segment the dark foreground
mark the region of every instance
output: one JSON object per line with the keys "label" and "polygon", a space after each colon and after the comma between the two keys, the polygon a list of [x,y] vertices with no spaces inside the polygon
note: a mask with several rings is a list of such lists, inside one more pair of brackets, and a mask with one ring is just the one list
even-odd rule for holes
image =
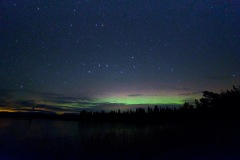
{"label": "dark foreground", "polygon": [[19,159],[77,159],[195,159],[240,159],[240,127],[238,122],[224,123],[196,124],[192,123],[176,124],[146,124],[106,123],[86,123],[74,121],[69,121],[34,119],[30,123],[29,119],[16,119],[2,118],[0,121],[0,159],[12,160]]}

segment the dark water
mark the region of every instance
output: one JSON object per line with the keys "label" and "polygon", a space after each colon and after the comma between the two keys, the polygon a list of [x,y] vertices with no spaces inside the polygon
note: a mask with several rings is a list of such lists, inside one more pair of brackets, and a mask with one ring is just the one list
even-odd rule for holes
{"label": "dark water", "polygon": [[197,127],[193,128],[171,125],[145,125],[123,124],[88,124],[71,121],[33,120],[30,124],[28,119],[0,119],[0,160],[4,159],[8,160],[15,159],[240,159],[239,147],[240,141],[240,130],[236,127],[228,129],[225,128],[209,129],[202,130]]}
{"label": "dark water", "polygon": [[[161,126],[153,126],[150,128],[146,126],[140,126],[121,124],[88,124],[71,121],[38,120],[29,121],[29,119],[0,119],[0,159],[70,159],[77,159],[83,157],[90,157],[94,158],[99,156],[92,154],[99,154],[97,155],[105,156],[112,147],[121,147],[116,149],[114,153],[119,149],[124,148],[125,143],[132,143],[132,140],[136,134],[145,135],[155,128],[161,129]],[[121,144],[110,144],[108,140],[121,141]]]}
{"label": "dark water", "polygon": [[74,145],[79,145],[78,139],[80,135],[79,133],[78,124],[73,122],[54,121],[40,120],[33,120],[30,125],[29,120],[17,119],[0,119],[0,138],[1,136],[0,145],[0,149],[1,159],[41,159],[45,157],[49,159],[55,157],[62,152],[64,148],[68,148]]}

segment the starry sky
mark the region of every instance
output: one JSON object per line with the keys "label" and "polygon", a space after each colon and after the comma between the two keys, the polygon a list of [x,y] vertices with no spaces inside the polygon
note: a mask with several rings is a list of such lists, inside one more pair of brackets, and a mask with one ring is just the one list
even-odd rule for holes
{"label": "starry sky", "polygon": [[61,112],[79,111],[83,109],[98,110],[133,109],[137,107],[160,105],[180,105],[186,101],[191,103],[195,98],[200,98],[204,90],[219,92],[235,85],[239,86],[240,74],[240,2],[236,0],[59,0],[0,0],[0,106],[2,111],[22,111],[29,110],[33,106],[42,111],[57,111]]}

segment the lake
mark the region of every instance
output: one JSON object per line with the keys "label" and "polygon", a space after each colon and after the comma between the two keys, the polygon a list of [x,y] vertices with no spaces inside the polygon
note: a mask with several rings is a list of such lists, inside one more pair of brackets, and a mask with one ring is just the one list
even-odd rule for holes
{"label": "lake", "polygon": [[240,133],[239,128],[225,128],[223,129],[219,128],[212,130],[203,130],[198,127],[181,126],[171,125],[145,125],[102,123],[81,123],[74,121],[41,120],[17,119],[6,119],[0,119],[0,159],[12,160],[19,159],[98,159],[143,159],[177,159],[181,157],[185,159],[240,159],[238,151],[240,142],[239,137]]}

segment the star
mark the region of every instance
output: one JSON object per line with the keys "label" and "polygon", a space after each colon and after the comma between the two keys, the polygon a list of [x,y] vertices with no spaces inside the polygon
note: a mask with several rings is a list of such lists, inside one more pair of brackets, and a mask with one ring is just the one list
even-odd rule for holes
{"label": "star", "polygon": [[[201,90],[201,89],[218,91],[232,85],[236,85],[239,76],[240,60],[237,55],[240,51],[238,33],[240,24],[236,2],[218,4],[214,1],[208,1],[207,5],[201,1],[194,1],[194,5],[187,5],[191,3],[180,3],[176,1],[161,1],[161,5],[158,1],[143,1],[114,1],[94,3],[94,1],[79,0],[75,2],[61,3],[57,1],[21,1],[4,1],[1,6],[8,17],[0,16],[0,21],[4,19],[3,34],[0,38],[1,43],[0,64],[1,80],[0,87],[11,90],[29,90],[62,93],[67,96],[86,96],[93,99],[99,94],[99,98],[110,99],[114,96],[120,94],[130,100],[138,97],[126,97],[133,91],[131,87],[136,86],[136,91],[147,99],[149,95],[162,95],[166,96],[174,95],[183,101],[198,97],[192,94],[188,97],[180,96],[185,91],[177,88],[186,88],[190,90]],[[205,81],[202,77],[210,77],[212,82]],[[211,10],[211,14],[204,13]],[[130,105],[125,108],[132,109]],[[180,14],[185,12],[191,14]],[[173,102],[170,96],[169,101]],[[150,85],[154,89],[149,89]],[[27,99],[31,99],[30,95]]]}

